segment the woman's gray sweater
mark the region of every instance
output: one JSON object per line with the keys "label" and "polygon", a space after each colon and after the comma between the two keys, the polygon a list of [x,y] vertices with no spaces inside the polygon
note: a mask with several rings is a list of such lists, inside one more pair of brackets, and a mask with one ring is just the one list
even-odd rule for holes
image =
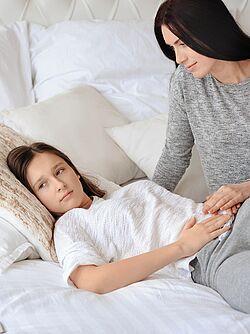
{"label": "woman's gray sweater", "polygon": [[206,180],[210,191],[215,191],[223,184],[243,182],[250,178],[250,78],[238,84],[223,84],[219,82],[210,75],[208,75],[201,79],[194,78],[192,74],[187,71],[184,66],[180,65],[172,76],[170,86],[170,107],[166,142],[154,174],[153,181],[169,190],[173,191],[189,164],[193,144],[195,143],[199,152]]}

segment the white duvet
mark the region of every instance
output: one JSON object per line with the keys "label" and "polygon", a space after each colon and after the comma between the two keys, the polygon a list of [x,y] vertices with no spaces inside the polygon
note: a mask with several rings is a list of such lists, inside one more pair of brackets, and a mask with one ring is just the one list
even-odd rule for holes
{"label": "white duvet", "polygon": [[250,333],[250,316],[234,310],[213,290],[186,280],[167,278],[163,274],[153,275],[146,280],[105,295],[98,295],[68,287],[62,281],[62,271],[58,264],[36,260],[25,260],[14,264],[0,277],[0,321],[7,334],[81,334],[117,333],[170,334],[246,334]]}

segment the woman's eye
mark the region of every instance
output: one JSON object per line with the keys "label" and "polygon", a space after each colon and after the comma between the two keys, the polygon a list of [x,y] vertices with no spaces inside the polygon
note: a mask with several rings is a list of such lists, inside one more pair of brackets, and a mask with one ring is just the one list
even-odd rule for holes
{"label": "woman's eye", "polygon": [[183,43],[178,44],[181,46],[185,46],[185,44]]}

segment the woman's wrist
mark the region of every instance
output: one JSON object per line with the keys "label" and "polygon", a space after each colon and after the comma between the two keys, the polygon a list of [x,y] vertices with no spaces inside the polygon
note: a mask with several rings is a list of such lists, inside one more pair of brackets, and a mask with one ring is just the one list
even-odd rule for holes
{"label": "woman's wrist", "polygon": [[246,195],[246,198],[245,199],[249,198],[250,196],[250,179],[249,179],[245,181],[246,189],[246,193],[245,191]]}

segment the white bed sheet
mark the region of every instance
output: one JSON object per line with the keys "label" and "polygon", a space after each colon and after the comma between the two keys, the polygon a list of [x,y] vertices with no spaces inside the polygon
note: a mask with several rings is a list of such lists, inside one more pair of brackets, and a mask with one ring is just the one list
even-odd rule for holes
{"label": "white bed sheet", "polygon": [[44,334],[111,333],[176,334],[215,334],[219,333],[236,334],[250,334],[250,316],[234,310],[214,291],[209,288],[186,281],[165,277],[159,274],[155,274],[149,279],[105,295],[99,295],[65,286],[62,279],[62,271],[58,264],[36,260],[25,260],[13,264],[5,273],[0,276],[0,321],[8,334]]}

